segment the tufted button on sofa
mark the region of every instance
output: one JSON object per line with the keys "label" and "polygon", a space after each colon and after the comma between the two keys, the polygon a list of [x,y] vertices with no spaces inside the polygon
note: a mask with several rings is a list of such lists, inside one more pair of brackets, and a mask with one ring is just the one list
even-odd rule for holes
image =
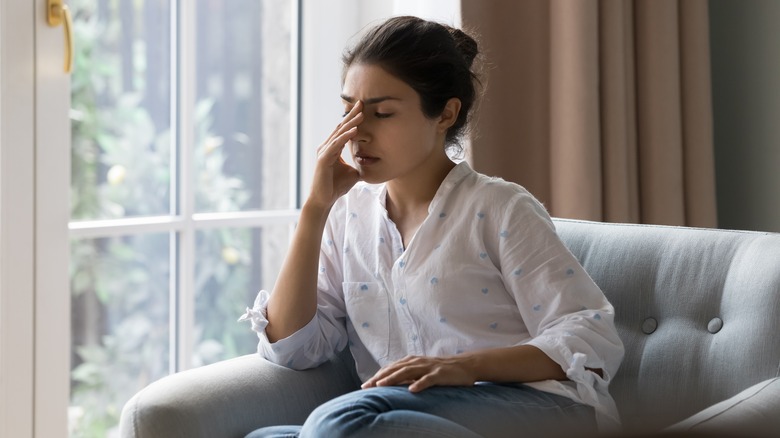
{"label": "tufted button on sofa", "polygon": [[560,236],[615,307],[617,328],[626,348],[625,358],[610,387],[620,411],[626,433],[645,433],[668,428],[678,432],[730,433],[736,436],[780,436],[780,250],[780,234],[640,225],[609,224],[557,219],[556,226]]}
{"label": "tufted button on sofa", "polygon": [[[622,416],[625,436],[731,436],[780,437],[780,234],[642,225],[613,224],[555,219],[559,235],[616,308],[616,326],[627,350],[624,361],[610,386]],[[272,364],[253,354],[169,376],[140,391],[125,405],[120,422],[121,437],[155,438],[198,437],[240,437],[261,426],[277,424],[300,424],[319,403],[358,387],[351,359],[345,351],[317,369],[297,372]]]}

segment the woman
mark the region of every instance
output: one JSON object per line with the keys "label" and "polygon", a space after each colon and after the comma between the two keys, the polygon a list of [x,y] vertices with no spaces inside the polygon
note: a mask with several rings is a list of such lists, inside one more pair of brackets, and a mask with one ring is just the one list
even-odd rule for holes
{"label": "woman", "polygon": [[[303,425],[260,429],[249,436],[520,436],[575,430],[581,436],[596,432],[596,425],[618,424],[617,412],[607,389],[624,353],[613,323],[614,309],[558,238],[546,210],[521,186],[476,173],[464,162],[456,165],[447,154],[463,133],[477,94],[472,64],[479,51],[476,42],[462,31],[414,17],[394,17],[370,30],[344,57],[342,98],[347,114],[319,149],[312,190],[304,205],[290,248],[272,294],[262,291],[243,319],[251,319],[260,339],[258,351],[269,360],[296,369],[314,368],[348,345],[364,388],[332,400],[317,408]],[[345,146],[354,159],[354,168],[340,159]]]}

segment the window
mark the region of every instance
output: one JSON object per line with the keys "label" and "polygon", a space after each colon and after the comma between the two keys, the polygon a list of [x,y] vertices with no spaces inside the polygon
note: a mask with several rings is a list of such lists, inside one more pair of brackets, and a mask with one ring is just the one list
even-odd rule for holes
{"label": "window", "polygon": [[458,0],[440,0],[419,5],[417,1],[311,0],[69,0],[74,20],[76,63],[71,80],[72,159],[71,184],[71,391],[69,426],[71,436],[112,436],[124,404],[137,390],[170,373],[255,351],[256,339],[247,325],[234,322],[261,288],[270,289],[280,268],[300,202],[309,187],[316,147],[340,119],[340,57],[345,43],[367,24],[388,15],[411,13],[458,24]]}
{"label": "window", "polygon": [[270,287],[279,268],[296,214],[297,178],[297,88],[298,5],[295,1],[253,0],[141,1],[71,0],[77,53],[72,79],[71,265],[72,327],[70,430],[72,436],[107,436],[117,425],[122,406],[137,390],[170,373],[255,351],[256,337],[236,320],[261,287]]}

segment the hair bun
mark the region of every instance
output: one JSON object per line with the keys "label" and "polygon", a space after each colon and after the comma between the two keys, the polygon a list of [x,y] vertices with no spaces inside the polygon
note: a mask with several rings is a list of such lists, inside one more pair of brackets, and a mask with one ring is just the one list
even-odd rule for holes
{"label": "hair bun", "polygon": [[447,26],[448,30],[456,45],[456,46],[466,61],[468,66],[471,67],[475,58],[479,53],[478,43],[469,35],[458,28]]}

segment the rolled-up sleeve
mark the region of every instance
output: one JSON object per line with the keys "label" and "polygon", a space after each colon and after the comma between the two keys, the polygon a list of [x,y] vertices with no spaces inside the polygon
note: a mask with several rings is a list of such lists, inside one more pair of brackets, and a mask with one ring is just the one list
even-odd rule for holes
{"label": "rolled-up sleeve", "polygon": [[333,303],[328,303],[329,295],[319,300],[316,314],[306,325],[289,336],[272,343],[268,338],[265,329],[268,323],[267,316],[267,304],[270,294],[264,290],[259,292],[253,308],[247,308],[246,312],[238,321],[251,321],[253,331],[257,332],[259,340],[257,349],[259,354],[269,361],[294,369],[300,370],[316,367],[324,362],[346,346],[346,331],[343,327],[343,316],[339,317],[340,312],[334,308]]}
{"label": "rolled-up sleeve", "polygon": [[[614,309],[602,292],[559,238],[551,220],[542,206],[530,196],[518,196],[505,220],[505,232],[500,247],[503,276],[516,301],[531,338],[526,344],[533,345],[543,351],[565,371],[569,380],[575,383],[578,398],[588,405],[605,408],[603,413],[614,417],[614,406],[608,393],[608,385],[618,368],[625,351],[614,324]],[[591,370],[600,370],[600,375]]]}
{"label": "rolled-up sleeve", "polygon": [[[346,329],[346,313],[342,289],[342,274],[340,244],[343,239],[342,232],[334,227],[334,221],[329,219],[322,239],[317,289],[317,310],[314,316],[306,325],[287,337],[273,342],[269,340],[265,330],[268,324],[267,307],[271,294],[263,289],[258,293],[252,308],[248,308],[238,321],[251,321],[252,330],[258,334],[258,353],[267,360],[290,368],[300,370],[316,367],[346,347],[348,339]],[[340,209],[335,206],[330,216],[338,215]]]}

